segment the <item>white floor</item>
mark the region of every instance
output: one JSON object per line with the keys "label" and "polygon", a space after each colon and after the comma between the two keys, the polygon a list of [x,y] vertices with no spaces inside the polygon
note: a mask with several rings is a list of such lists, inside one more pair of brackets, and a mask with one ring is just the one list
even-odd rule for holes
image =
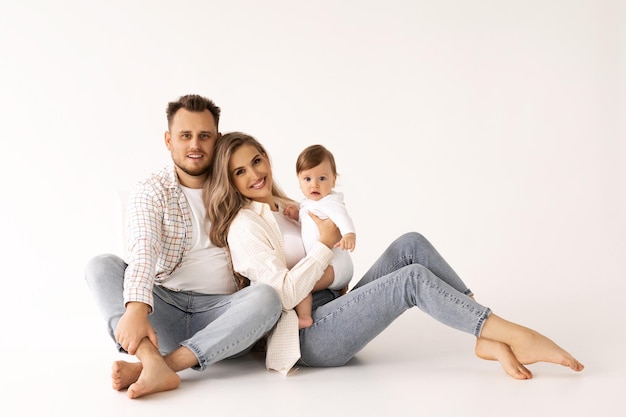
{"label": "white floor", "polygon": [[530,381],[517,381],[507,377],[495,362],[486,362],[473,357],[473,338],[447,328],[432,320],[416,309],[407,312],[345,367],[324,369],[302,369],[288,378],[266,371],[260,358],[252,356],[240,360],[223,362],[202,373],[189,370],[181,373],[183,381],[179,389],[135,400],[110,388],[109,371],[111,362],[123,356],[115,353],[104,332],[101,319],[87,303],[76,312],[62,311],[39,319],[35,333],[40,343],[27,342],[29,331],[4,329],[25,342],[25,350],[4,347],[2,351],[5,370],[1,379],[0,415],[7,417],[27,415],[44,416],[123,416],[226,415],[241,416],[268,415],[281,416],[412,415],[435,416],[625,416],[622,397],[626,381],[624,303],[616,288],[608,294],[590,294],[575,300],[561,298],[554,294],[554,300],[498,299],[498,311],[501,315],[534,328],[548,335],[581,360],[587,368],[580,374],[556,365],[536,364],[530,367],[536,376]]}

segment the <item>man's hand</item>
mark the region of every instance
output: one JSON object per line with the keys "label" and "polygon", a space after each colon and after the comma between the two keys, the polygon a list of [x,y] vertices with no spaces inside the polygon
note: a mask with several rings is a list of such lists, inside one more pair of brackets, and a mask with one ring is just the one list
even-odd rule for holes
{"label": "man's hand", "polygon": [[140,302],[129,302],[126,307],[126,311],[121,317],[115,332],[115,336],[116,340],[129,354],[134,355],[141,340],[146,336],[154,346],[158,349],[158,341],[157,336],[148,319],[148,314],[151,306]]}

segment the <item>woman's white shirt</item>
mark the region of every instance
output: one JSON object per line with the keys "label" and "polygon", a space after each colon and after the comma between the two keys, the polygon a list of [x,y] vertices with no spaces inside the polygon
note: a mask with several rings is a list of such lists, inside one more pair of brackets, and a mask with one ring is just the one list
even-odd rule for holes
{"label": "woman's white shirt", "polygon": [[262,283],[272,286],[280,295],[283,306],[283,312],[276,327],[268,339],[266,362],[267,368],[276,370],[286,375],[300,357],[298,321],[297,315],[293,309],[297,304],[309,294],[315,284],[320,278],[333,257],[333,252],[319,241],[312,246],[308,254],[297,262],[292,268],[288,267],[285,243],[280,227],[268,204],[252,202],[248,207],[241,209],[231,224],[228,235],[228,243],[234,270],[249,279],[252,285]]}

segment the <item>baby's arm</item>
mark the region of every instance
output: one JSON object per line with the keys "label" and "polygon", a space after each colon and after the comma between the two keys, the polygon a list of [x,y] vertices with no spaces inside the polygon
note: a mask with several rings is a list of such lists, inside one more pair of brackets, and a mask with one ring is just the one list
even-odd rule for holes
{"label": "baby's arm", "polygon": [[298,207],[292,204],[290,204],[284,207],[283,214],[284,214],[291,219],[297,221],[299,221],[299,211]]}
{"label": "baby's arm", "polygon": [[334,246],[339,247],[343,250],[350,250],[351,252],[354,250],[356,243],[356,234],[354,233],[347,233],[341,237],[343,238]]}
{"label": "baby's arm", "polygon": [[342,234],[342,238],[334,247],[339,247],[343,250],[348,250],[353,251],[356,244],[356,236],[354,224],[343,202],[343,193],[335,193],[330,194],[319,202],[319,209],[333,221],[339,229]]}

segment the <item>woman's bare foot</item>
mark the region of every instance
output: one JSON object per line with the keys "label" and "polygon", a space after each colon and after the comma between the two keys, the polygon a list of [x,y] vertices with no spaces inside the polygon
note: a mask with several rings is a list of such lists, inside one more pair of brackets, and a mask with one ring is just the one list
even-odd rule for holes
{"label": "woman's bare foot", "polygon": [[486,321],[482,330],[481,336],[488,339],[500,341],[509,345],[514,355],[520,363],[527,365],[538,362],[546,362],[558,364],[568,367],[575,371],[582,371],[585,367],[570,354],[548,338],[533,330],[517,324],[508,321],[492,313]]}
{"label": "woman's bare foot", "polygon": [[568,367],[577,372],[584,370],[584,366],[570,354],[560,347],[550,339],[533,330],[525,328],[525,336],[518,342],[511,345],[511,349],[520,362],[524,364],[530,364],[542,361],[558,364]]}
{"label": "woman's bare foot", "polygon": [[144,361],[143,367],[137,380],[128,387],[127,396],[132,399],[141,397],[149,394],[176,389],[180,384],[180,376],[169,367],[160,356],[157,360]]}
{"label": "woman's bare foot", "polygon": [[112,388],[119,391],[129,387],[133,383],[137,381],[139,377],[143,367],[139,361],[135,363],[123,361],[115,361],[112,366],[112,372],[111,376],[112,377]]}
{"label": "woman's bare foot", "polygon": [[497,360],[507,374],[516,379],[523,380],[532,378],[532,372],[529,370],[521,363],[517,359],[509,346],[503,343],[478,337],[476,341],[475,352],[479,358],[487,360]]}
{"label": "woman's bare foot", "polygon": [[307,316],[303,317],[298,317],[299,329],[307,328],[311,326],[313,324],[313,320],[311,316],[305,317]]}

